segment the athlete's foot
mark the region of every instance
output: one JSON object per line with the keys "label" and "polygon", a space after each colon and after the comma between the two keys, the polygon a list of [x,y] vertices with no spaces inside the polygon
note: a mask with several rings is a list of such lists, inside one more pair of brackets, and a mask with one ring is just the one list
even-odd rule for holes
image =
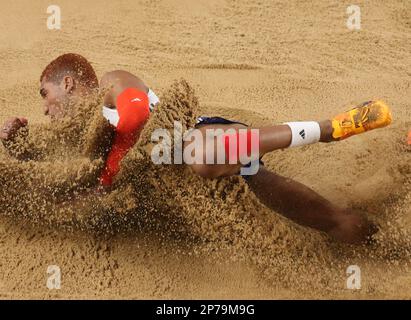
{"label": "athlete's foot", "polygon": [[345,139],[351,136],[356,135],[371,130],[387,126],[392,122],[392,118],[390,108],[381,100],[364,102],[363,104],[348,111],[335,116],[332,120],[328,120],[320,122],[321,132],[321,137],[320,141],[325,142],[336,141]]}
{"label": "athlete's foot", "polygon": [[381,100],[364,102],[363,104],[344,113],[337,115],[332,121],[333,133],[332,135],[334,139],[339,140],[345,139],[353,135],[359,134],[371,130],[387,126],[392,122],[392,118],[390,108]]}
{"label": "athlete's foot", "polygon": [[378,227],[373,223],[369,221],[365,218],[358,214],[353,213],[350,213],[339,216],[337,225],[327,233],[332,237],[337,240],[345,243],[354,244],[366,244],[372,242],[372,236],[378,231]]}

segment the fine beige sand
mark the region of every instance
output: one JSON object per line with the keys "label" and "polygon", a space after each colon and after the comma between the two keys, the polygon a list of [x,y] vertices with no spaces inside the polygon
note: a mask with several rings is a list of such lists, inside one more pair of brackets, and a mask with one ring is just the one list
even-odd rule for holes
{"label": "fine beige sand", "polygon": [[[348,31],[346,8],[351,3],[342,1],[217,1],[213,0],[107,1],[60,1],[63,29],[51,32],[46,26],[48,1],[0,2],[1,29],[0,36],[0,122],[12,116],[27,116],[32,127],[48,141],[46,160],[40,163],[24,164],[13,162],[4,151],[0,150],[0,298],[27,298],[200,299],[346,298],[351,299],[384,298],[411,298],[411,182],[410,147],[405,144],[411,123],[411,2],[403,0],[359,1],[362,12],[362,29],[357,31]],[[394,120],[392,126],[332,144],[323,144],[272,153],[263,158],[268,169],[306,184],[339,205],[360,210],[382,227],[374,245],[359,247],[337,244],[320,233],[297,226],[264,207],[239,177],[207,181],[192,176],[187,169],[173,166],[159,168],[148,161],[150,131],[159,126],[169,127],[172,119],[177,118],[190,128],[197,114],[222,116],[258,126],[293,120],[314,120],[328,118],[352,105],[376,98],[384,99],[392,108]],[[140,76],[163,100],[149,122],[140,141],[127,157],[113,193],[98,199],[91,195],[73,205],[66,202],[56,205],[52,200],[59,193],[64,195],[86,186],[102,166],[99,157],[90,146],[99,133],[91,130],[101,123],[98,101],[90,103],[76,121],[58,128],[48,127],[38,90],[40,73],[50,60],[67,51],[82,54],[91,61],[99,77],[106,71],[124,69]],[[362,272],[362,290],[353,291],[346,289],[346,268],[351,265],[359,265]],[[48,265],[59,265],[62,273],[61,290],[49,290],[46,286]],[[70,139],[73,133],[81,135],[82,139]]]}

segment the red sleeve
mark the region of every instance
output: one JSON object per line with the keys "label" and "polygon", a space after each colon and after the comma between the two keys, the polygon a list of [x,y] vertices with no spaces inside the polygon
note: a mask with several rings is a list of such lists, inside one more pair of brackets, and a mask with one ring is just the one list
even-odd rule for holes
{"label": "red sleeve", "polygon": [[147,94],[134,88],[128,88],[121,93],[117,98],[117,103],[116,107],[119,115],[119,119],[113,144],[107,159],[106,164],[100,179],[101,184],[105,186],[111,185],[114,177],[120,171],[120,162],[137,141],[142,130],[150,115],[148,98]]}

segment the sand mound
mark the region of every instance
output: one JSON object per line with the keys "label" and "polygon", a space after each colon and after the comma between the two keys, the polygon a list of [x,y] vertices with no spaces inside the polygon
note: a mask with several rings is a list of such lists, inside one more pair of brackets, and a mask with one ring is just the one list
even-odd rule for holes
{"label": "sand mound", "polygon": [[[99,101],[82,105],[74,118],[52,126],[44,126],[22,133],[21,139],[13,147],[13,152],[18,156],[33,154],[33,161],[23,162],[12,160],[5,160],[0,163],[0,180],[2,196],[1,211],[13,216],[22,216],[36,222],[47,223],[60,227],[91,229],[106,233],[127,229],[142,233],[155,231],[158,238],[166,242],[171,238],[179,240],[194,247],[197,252],[212,253],[217,259],[220,252],[228,253],[233,260],[252,262],[273,287],[290,288],[315,292],[338,290],[339,284],[334,277],[345,277],[340,272],[354,261],[361,260],[372,269],[372,263],[379,259],[389,268],[404,268],[410,261],[410,222],[406,221],[410,204],[410,167],[407,163],[408,151],[397,140],[403,135],[400,129],[391,131],[391,141],[395,141],[390,154],[397,162],[380,174],[389,174],[398,188],[384,197],[364,197],[351,205],[368,214],[381,225],[376,244],[367,248],[355,248],[332,243],[325,235],[296,225],[264,207],[249,190],[247,184],[239,177],[209,180],[193,175],[187,167],[180,165],[155,165],[151,160],[150,154],[154,145],[151,141],[151,132],[160,127],[172,131],[174,120],[181,121],[184,131],[194,126],[199,107],[194,91],[186,81],[181,80],[174,83],[162,96],[161,103],[152,115],[143,132],[139,141],[122,162],[122,169],[111,192],[102,195],[92,192],[103,164],[106,151],[112,137],[112,131],[108,130],[106,122],[100,114]],[[386,285],[377,274],[368,281],[369,290],[380,290]],[[372,215],[373,206],[383,213],[376,217]],[[310,149],[303,149],[298,152],[310,154]],[[358,156],[358,161],[365,160]],[[378,182],[378,177],[372,178]]]}
{"label": "sand mound", "polygon": [[[66,223],[79,214],[77,206],[66,205],[76,198],[77,204],[82,203],[81,194],[87,193],[89,189],[96,185],[97,178],[104,164],[105,151],[113,136],[113,132],[100,114],[100,99],[94,99],[93,103],[85,102],[78,106],[77,111],[71,118],[64,119],[60,122],[20,130],[17,140],[8,147],[13,158],[3,157],[0,167],[1,198],[5,200],[1,202],[2,212],[15,216],[23,216],[40,223],[51,222],[56,223],[60,221]],[[29,161],[19,161],[15,159],[27,159]]]}

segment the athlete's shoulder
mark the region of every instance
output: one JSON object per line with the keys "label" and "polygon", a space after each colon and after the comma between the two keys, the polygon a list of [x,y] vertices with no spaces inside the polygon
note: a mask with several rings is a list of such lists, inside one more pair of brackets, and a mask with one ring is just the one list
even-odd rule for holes
{"label": "athlete's shoulder", "polygon": [[105,95],[104,100],[104,104],[108,106],[115,106],[115,102],[117,98],[125,89],[130,88],[135,88],[146,93],[148,92],[148,88],[143,81],[137,76],[127,71],[123,70],[113,70],[115,71],[106,72],[102,77],[100,81],[100,88]]}
{"label": "athlete's shoulder", "polygon": [[104,89],[105,88],[113,86],[122,86],[133,87],[142,91],[147,92],[149,88],[145,84],[143,80],[136,75],[124,70],[115,70],[104,73],[100,81],[100,88]]}

